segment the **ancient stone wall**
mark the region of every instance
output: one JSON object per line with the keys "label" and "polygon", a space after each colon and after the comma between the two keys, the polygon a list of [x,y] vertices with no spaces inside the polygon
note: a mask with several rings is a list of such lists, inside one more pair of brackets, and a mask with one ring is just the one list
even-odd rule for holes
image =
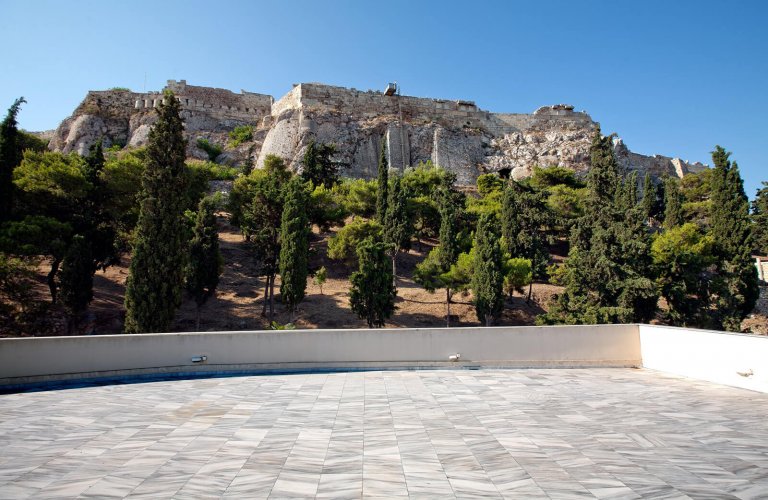
{"label": "ancient stone wall", "polygon": [[[187,85],[185,80],[177,81],[169,79],[166,89],[171,90],[179,100],[184,110],[208,113],[219,117],[250,121],[255,124],[271,113],[273,98],[268,95],[243,91],[239,94],[223,89]],[[163,96],[161,92],[151,92],[143,94],[137,94],[133,107],[137,110],[156,107],[162,102]]]}
{"label": "ancient stone wall", "polygon": [[[190,156],[205,158],[205,153],[195,146],[197,138],[204,138],[220,145],[227,145],[229,131],[241,124],[256,125],[253,141],[236,151],[228,150],[222,158],[237,163],[251,157],[259,168],[268,154],[276,154],[286,159],[291,168],[300,171],[303,154],[311,140],[337,145],[337,160],[347,165],[341,175],[375,178],[382,139],[386,142],[390,167],[398,170],[429,160],[455,173],[460,184],[473,184],[479,174],[493,172],[508,174],[517,179],[530,175],[534,166],[559,165],[583,173],[589,168],[589,148],[597,124],[587,113],[574,111],[573,106],[561,104],[541,107],[532,113],[492,113],[481,109],[472,101],[435,99],[396,95],[388,96],[378,91],[365,91],[316,83],[299,83],[276,102],[268,95],[188,85],[185,80],[169,80],[166,89],[172,90],[181,103]],[[90,92],[72,116],[64,120],[54,135],[51,145],[54,150],[86,152],[91,143],[101,138],[107,146],[114,143],[138,146],[145,144],[157,114],[151,111],[163,101],[162,92],[139,93],[113,90]],[[619,139],[613,144],[617,160],[626,169],[680,177],[704,169],[705,165],[662,156],[646,156],[629,151]]]}

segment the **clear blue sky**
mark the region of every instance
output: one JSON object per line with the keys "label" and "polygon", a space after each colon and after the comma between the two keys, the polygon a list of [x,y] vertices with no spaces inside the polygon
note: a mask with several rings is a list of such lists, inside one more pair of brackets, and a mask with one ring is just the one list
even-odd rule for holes
{"label": "clear blue sky", "polygon": [[82,99],[88,90],[122,86],[137,90],[151,90],[160,90],[168,79],[185,79],[191,84],[250,90],[280,97],[296,82],[315,81],[363,89],[379,88],[396,79],[407,95],[474,100],[484,109],[500,112],[531,112],[543,104],[567,103],[588,111],[606,132],[617,132],[634,152],[660,154],[708,163],[714,145],[726,146],[740,166],[750,198],[762,180],[768,180],[768,1],[510,1],[402,1],[398,0],[300,1],[82,1],[0,0],[0,107],[7,108],[18,95],[28,98],[18,120],[28,130],[54,129]]}

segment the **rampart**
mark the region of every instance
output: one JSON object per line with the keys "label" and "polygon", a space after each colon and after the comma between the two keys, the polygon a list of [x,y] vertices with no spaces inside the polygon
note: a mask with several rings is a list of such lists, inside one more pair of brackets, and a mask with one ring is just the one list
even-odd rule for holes
{"label": "rampart", "polygon": [[372,90],[364,91],[316,83],[303,83],[295,86],[292,90],[276,103],[272,110],[272,116],[277,117],[288,108],[301,109],[306,112],[334,112],[362,117],[373,117],[389,116],[397,120],[416,124],[423,123],[436,123],[451,128],[476,128],[484,130],[496,136],[521,131],[556,122],[569,123],[590,127],[595,125],[590,116],[583,112],[574,112],[572,106],[564,105],[547,106],[540,108],[532,114],[518,114],[492,113],[478,107],[473,101],[437,99],[395,95],[388,96],[381,92]]}
{"label": "rampart", "polygon": [[[291,168],[300,169],[304,150],[311,140],[336,144],[338,160],[348,166],[343,175],[366,178],[375,177],[382,137],[386,142],[390,167],[400,169],[429,159],[456,174],[458,184],[471,185],[481,173],[499,172],[517,179],[529,176],[536,165],[559,165],[583,173],[589,168],[589,146],[597,124],[587,113],[574,111],[573,106],[562,104],[541,107],[532,113],[494,113],[481,109],[474,101],[423,98],[314,83],[298,83],[276,103],[272,96],[244,91],[237,93],[224,89],[188,85],[185,80],[169,80],[165,89],[173,91],[181,104],[189,140],[188,155],[200,157],[204,153],[195,146],[195,139],[202,137],[219,144],[225,143],[229,132],[239,125],[255,125],[253,141],[240,151],[229,151],[222,161],[243,162],[249,157],[260,167],[268,154],[275,154],[286,159]],[[51,141],[51,149],[67,152],[74,151],[84,154],[95,141],[102,139],[107,144],[144,145],[156,116],[152,111],[164,100],[162,92],[136,92],[114,89],[90,92],[72,116],[62,122]],[[656,175],[683,175],[703,169],[704,165],[661,156],[646,156],[631,152],[620,142],[614,148],[619,163],[626,168]]]}
{"label": "rampart", "polygon": [[[166,89],[171,90],[179,100],[183,109],[203,112],[254,122],[271,113],[273,98],[268,95],[243,91],[239,94],[224,89],[187,85],[186,80],[168,80]],[[141,94],[135,94],[133,108],[138,110],[157,107],[162,100],[162,92],[150,92]]]}

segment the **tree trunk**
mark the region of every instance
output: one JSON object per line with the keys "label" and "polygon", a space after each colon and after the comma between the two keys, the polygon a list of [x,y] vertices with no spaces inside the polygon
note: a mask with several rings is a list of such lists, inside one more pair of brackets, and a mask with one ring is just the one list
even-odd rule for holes
{"label": "tree trunk", "polygon": [[269,292],[269,275],[267,275],[265,280],[264,289],[264,298],[262,311],[261,316],[266,318],[268,304]]}
{"label": "tree trunk", "polygon": [[486,322],[485,326],[488,327],[492,326],[493,318],[494,317],[490,314],[486,314],[485,319],[486,319],[485,324]]}
{"label": "tree trunk", "polygon": [[51,264],[51,268],[47,276],[47,284],[49,288],[52,300],[52,304],[57,304],[57,286],[55,282],[55,276],[57,272],[62,259],[54,257],[54,258]]}
{"label": "tree trunk", "polygon": [[529,284],[529,288],[526,300],[526,304],[530,305],[530,303],[532,295],[532,286],[533,282],[532,280]]}
{"label": "tree trunk", "polygon": [[200,316],[201,316],[200,312],[201,306],[198,304],[196,304],[196,332],[199,332],[200,330]]}
{"label": "tree trunk", "polygon": [[270,279],[269,302],[269,320],[272,321],[274,320],[274,290],[275,274],[272,274]]}
{"label": "tree trunk", "polygon": [[396,281],[397,277],[396,270],[396,266],[397,250],[395,250],[392,255],[392,263],[393,283],[393,287],[396,288]]}
{"label": "tree trunk", "polygon": [[450,329],[450,307],[451,299],[450,288],[446,287],[446,327]]}

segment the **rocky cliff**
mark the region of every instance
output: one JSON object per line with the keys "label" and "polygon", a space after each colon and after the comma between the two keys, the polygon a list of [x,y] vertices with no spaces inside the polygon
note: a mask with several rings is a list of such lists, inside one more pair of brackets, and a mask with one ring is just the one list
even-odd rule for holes
{"label": "rocky cliff", "polygon": [[[391,168],[400,169],[429,160],[455,173],[459,184],[470,185],[481,173],[496,172],[516,178],[529,176],[534,166],[560,165],[583,173],[589,168],[589,145],[597,123],[587,114],[567,105],[544,106],[531,114],[503,114],[484,111],[470,101],[430,99],[343,88],[314,83],[299,84],[276,102],[269,95],[193,86],[171,80],[167,86],[181,102],[189,144],[188,155],[201,158],[207,155],[196,147],[196,139],[205,138],[226,148],[218,161],[241,164],[249,157],[261,166],[267,154],[276,154],[287,159],[292,168],[299,170],[305,148],[313,140],[337,145],[338,160],[346,164],[344,176],[375,178],[382,139],[386,141]],[[73,114],[58,127],[51,142],[52,150],[86,152],[91,144],[101,137],[106,145],[139,146],[144,145],[156,114],[153,110],[163,99],[163,93],[136,93],[123,90],[91,91]],[[617,159],[626,169],[679,176],[705,169],[705,165],[662,156],[646,156],[630,152],[619,138],[614,143]],[[253,125],[255,132],[252,140],[235,148],[226,147],[228,132],[240,125]]]}

